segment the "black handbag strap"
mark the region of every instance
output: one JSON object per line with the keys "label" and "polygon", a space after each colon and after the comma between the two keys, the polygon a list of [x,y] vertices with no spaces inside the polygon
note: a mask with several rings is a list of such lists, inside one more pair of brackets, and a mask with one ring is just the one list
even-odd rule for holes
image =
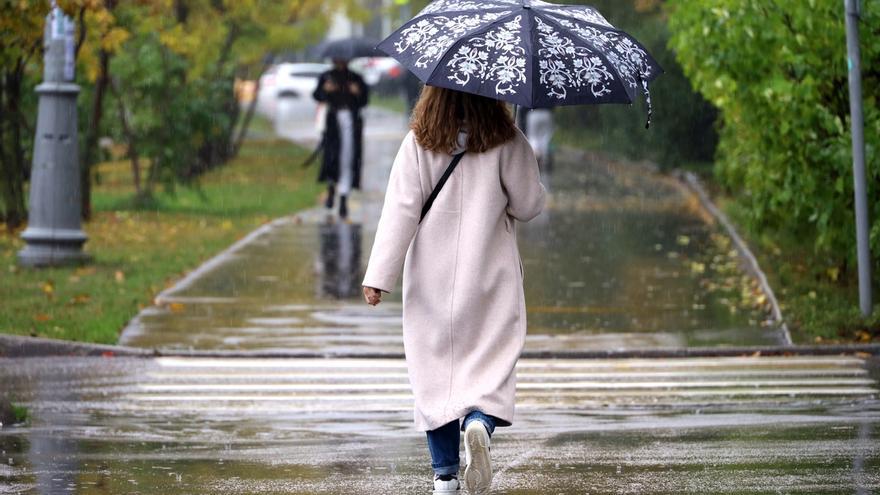
{"label": "black handbag strap", "polygon": [[422,221],[430,209],[437,196],[458,164],[465,152],[454,155],[452,160],[434,188],[430,195],[423,206],[419,223]]}

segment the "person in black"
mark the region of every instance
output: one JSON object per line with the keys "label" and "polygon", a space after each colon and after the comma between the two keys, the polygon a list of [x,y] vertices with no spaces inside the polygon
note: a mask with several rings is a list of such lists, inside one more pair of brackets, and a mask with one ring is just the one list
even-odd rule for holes
{"label": "person in black", "polygon": [[313,95],[314,99],[327,104],[326,123],[323,138],[323,160],[318,180],[328,183],[327,208],[333,209],[335,193],[339,194],[339,214],[342,219],[348,216],[347,198],[352,189],[360,187],[362,156],[362,142],[363,124],[360,111],[368,102],[368,87],[359,75],[348,69],[348,61],[344,59],[333,59],[334,67],[320,76],[317,87]]}

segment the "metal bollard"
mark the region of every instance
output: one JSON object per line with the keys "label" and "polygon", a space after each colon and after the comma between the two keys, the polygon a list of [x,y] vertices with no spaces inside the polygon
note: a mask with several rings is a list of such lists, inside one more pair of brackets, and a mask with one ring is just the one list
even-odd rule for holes
{"label": "metal bollard", "polygon": [[27,244],[18,254],[19,263],[24,266],[51,266],[82,263],[91,259],[81,250],[88,237],[81,229],[81,218],[79,156],[77,129],[77,98],[80,88],[74,82],[74,36],[73,22],[56,6],[47,16],[44,37],[45,48],[43,82],[36,87],[39,101],[30,189],[28,228],[20,235]]}

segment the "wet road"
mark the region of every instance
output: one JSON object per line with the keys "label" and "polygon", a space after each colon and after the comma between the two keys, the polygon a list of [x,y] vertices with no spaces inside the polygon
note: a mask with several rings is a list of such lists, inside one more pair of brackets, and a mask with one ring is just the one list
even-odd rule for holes
{"label": "wet road", "polygon": [[[379,359],[341,359],[57,358],[0,360],[0,379],[19,400],[31,405],[34,421],[29,427],[0,430],[0,493],[166,494],[177,493],[295,493],[304,494],[429,493],[429,472],[423,436],[411,430],[410,398],[402,361]],[[496,494],[729,493],[817,493],[873,493],[880,489],[880,403],[876,399],[877,383],[866,360],[852,357],[750,357],[734,358],[647,360],[522,360],[519,371],[517,426],[499,430],[493,443]]]}
{"label": "wet road", "polygon": [[[365,191],[354,198],[352,223],[331,222],[320,207],[265,226],[164,294],[126,329],[120,343],[166,349],[318,351],[327,359],[278,359],[171,357],[149,359],[103,358],[0,359],[0,383],[6,396],[29,408],[31,424],[0,429],[0,493],[164,494],[249,493],[328,494],[429,493],[430,473],[423,435],[412,430],[410,397],[403,362],[395,357],[364,359],[369,354],[392,356],[401,352],[399,298],[369,309],[357,296],[392,156],[406,127],[401,117],[371,109],[367,137]],[[731,358],[562,360],[525,358],[519,365],[518,418],[515,427],[499,430],[493,443],[496,494],[869,493],[880,491],[880,412],[876,361],[858,357],[751,357]],[[749,283],[729,255],[729,244],[708,225],[691,197],[675,184],[642,167],[626,167],[580,154],[561,156],[559,169],[547,179],[552,193],[547,213],[520,230],[529,310],[528,351],[545,351],[777,343],[778,333],[762,324],[765,315]],[[307,143],[316,137],[302,117],[310,110],[285,105],[273,110],[281,133]]]}

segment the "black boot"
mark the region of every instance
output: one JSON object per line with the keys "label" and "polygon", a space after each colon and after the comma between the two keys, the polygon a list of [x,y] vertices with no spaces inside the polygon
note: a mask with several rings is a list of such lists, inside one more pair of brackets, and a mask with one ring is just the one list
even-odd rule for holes
{"label": "black boot", "polygon": [[332,209],[334,205],[335,189],[334,185],[332,183],[328,185],[327,196],[325,203],[325,207],[328,209]]}
{"label": "black boot", "polygon": [[341,219],[346,219],[348,215],[347,202],[347,197],[341,194],[339,204],[339,215]]}

